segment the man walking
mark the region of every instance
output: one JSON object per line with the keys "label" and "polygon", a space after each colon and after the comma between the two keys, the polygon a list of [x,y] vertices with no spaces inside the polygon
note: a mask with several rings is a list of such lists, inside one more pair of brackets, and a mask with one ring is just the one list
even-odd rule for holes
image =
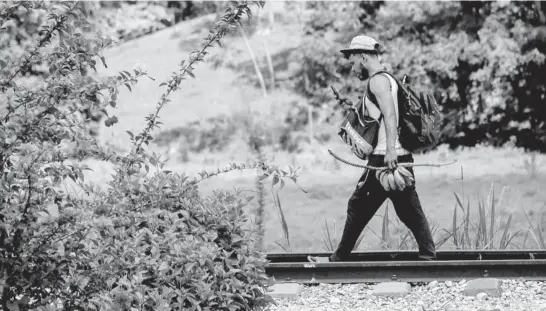
{"label": "man walking", "polygon": [[[395,80],[388,74],[379,72],[384,69],[379,58],[379,45],[374,39],[360,34],[352,40],[349,48],[341,50],[342,54],[348,59],[352,67],[352,71],[359,79],[365,83],[369,82],[368,96],[363,99],[362,107],[370,117],[377,120],[382,115],[376,148],[368,159],[368,165],[376,167],[385,165],[394,170],[399,162],[413,162],[413,155],[401,146],[398,137],[398,86]],[[326,261],[345,261],[352,251],[360,234],[386,199],[390,199],[400,220],[408,227],[413,234],[419,246],[419,259],[426,260],[432,260],[436,259],[435,247],[429,225],[422,209],[415,185],[408,186],[401,191],[386,191],[379,182],[374,171],[370,170],[365,170],[360,179],[354,192],[348,202],[347,217],[341,240],[336,250]],[[352,101],[342,96],[338,101],[352,106]],[[323,261],[318,258],[309,257],[309,261]],[[414,174],[413,169],[408,167],[409,171]]]}

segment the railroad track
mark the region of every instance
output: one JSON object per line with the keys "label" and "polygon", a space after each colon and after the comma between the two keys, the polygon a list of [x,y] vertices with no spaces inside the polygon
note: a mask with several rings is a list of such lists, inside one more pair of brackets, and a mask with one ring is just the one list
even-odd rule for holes
{"label": "railroad track", "polygon": [[424,283],[434,281],[456,281],[487,277],[506,279],[522,278],[527,280],[546,281],[546,250],[518,250],[500,251],[485,250],[481,251],[437,251],[437,261],[418,261],[417,251],[390,251],[356,252],[352,254],[348,261],[329,263],[312,263],[307,260],[307,255],[327,257],[331,253],[273,253],[266,255],[269,262],[266,268],[266,273],[275,279],[277,283],[290,282],[306,284],[329,283],[375,283],[389,281],[400,281],[412,283]]}

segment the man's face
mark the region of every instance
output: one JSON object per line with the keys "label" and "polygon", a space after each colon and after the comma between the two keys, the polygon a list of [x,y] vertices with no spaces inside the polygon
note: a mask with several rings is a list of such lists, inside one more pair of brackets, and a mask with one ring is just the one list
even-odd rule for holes
{"label": "man's face", "polygon": [[366,79],[368,75],[368,71],[366,68],[364,59],[362,54],[351,54],[348,59],[349,62],[351,66],[351,70],[360,80],[364,80]]}

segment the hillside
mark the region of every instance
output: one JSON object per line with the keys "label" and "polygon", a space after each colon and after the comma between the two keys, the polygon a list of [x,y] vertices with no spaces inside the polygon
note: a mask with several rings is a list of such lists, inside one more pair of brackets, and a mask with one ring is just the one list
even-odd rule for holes
{"label": "hillside", "polygon": [[[158,87],[161,82],[168,78],[182,60],[187,60],[191,51],[200,47],[200,43],[207,33],[214,20],[214,14],[188,21],[141,38],[121,44],[105,52],[108,68],[100,70],[99,74],[114,74],[122,70],[132,69],[138,66],[145,69],[156,81],[142,79],[132,92],[125,89],[119,98],[120,104],[116,110],[121,122],[111,129],[103,128],[101,138],[115,144],[127,143],[125,131],[129,130],[136,131],[142,128],[145,123],[144,117],[153,111],[163,89]],[[247,108],[248,104],[261,99],[261,91],[238,81],[236,72],[221,66],[215,69],[211,62],[211,57],[220,57],[229,50],[230,55],[236,52],[241,61],[250,60],[244,41],[235,33],[234,37],[228,38],[226,47],[215,47],[213,53],[207,56],[205,63],[198,64],[195,73],[197,78],[183,82],[182,89],[171,95],[172,104],[166,106],[160,115],[164,124],[161,130],[166,130],[192,121]],[[297,45],[298,33],[294,31],[297,25],[279,25],[270,35],[270,50],[272,54]],[[257,55],[262,55],[263,46],[258,35],[250,37],[250,44]],[[292,96],[284,91],[269,95],[280,100],[280,96]],[[250,105],[254,109],[262,110],[267,108]]]}
{"label": "hillside", "polygon": [[[443,228],[450,225],[455,200],[452,192],[465,191],[474,207],[478,194],[486,197],[493,182],[497,196],[503,187],[508,187],[503,203],[507,204],[501,215],[507,215],[522,203],[539,216],[546,199],[540,191],[541,178],[527,182],[524,160],[528,157],[520,150],[479,147],[448,151],[444,147],[429,154],[415,156],[418,163],[439,163],[458,157],[459,163],[445,168],[417,168],[419,187],[425,210]],[[259,112],[262,119],[282,120],[284,114],[292,103],[305,100],[292,92],[282,88],[270,92],[265,100],[255,80],[253,84],[241,78],[241,72],[223,66],[215,67],[211,60],[224,58],[232,63],[242,64],[247,72],[251,60],[245,42],[239,34],[233,34],[222,48],[216,47],[207,62],[199,64],[195,71],[196,79],[185,81],[181,90],[171,95],[172,102],[161,112],[162,130],[173,129],[193,121],[223,115],[245,114],[248,109]],[[126,131],[136,132],[145,125],[144,117],[153,111],[163,89],[157,87],[200,43],[214,19],[213,14],[177,25],[120,45],[107,51],[105,55],[109,68],[101,72],[111,74],[138,66],[145,68],[156,81],[144,79],[130,92],[124,88],[115,111],[121,121],[112,128],[102,127],[100,136],[102,141],[117,148],[129,146]],[[294,154],[283,152],[267,152],[268,159],[282,166],[289,164],[298,167],[302,167],[300,185],[310,193],[306,195],[290,184],[280,194],[292,233],[293,248],[301,250],[322,249],[322,223],[336,219],[336,233],[341,234],[346,202],[361,171],[356,168],[336,163],[327,152],[328,148],[348,159],[355,160],[335,136],[330,142],[305,147],[305,152]],[[192,154],[186,162],[176,161],[176,150],[154,146],[149,148],[172,158],[167,165],[169,169],[193,175],[202,170],[222,167],[231,161],[242,162],[255,159],[242,138],[233,142],[223,152]],[[276,24],[269,36],[269,47],[274,59],[278,59],[288,50],[296,48],[303,36],[300,25],[296,19],[284,19]],[[240,188],[253,192],[253,174],[248,172],[233,172],[210,180],[202,184],[202,192],[207,193],[216,188]],[[282,240],[279,221],[269,194],[266,227],[266,245],[269,250],[280,250],[273,242]],[[249,39],[249,43],[261,66],[266,67],[261,34],[254,33]],[[88,179],[101,183],[108,176],[108,165],[89,161],[95,170]],[[511,225],[522,228],[528,226],[522,210]],[[368,232],[363,243],[373,244],[378,238]],[[371,228],[377,231],[381,221],[379,217],[373,221]],[[335,127],[324,124],[320,126],[335,132]],[[538,163],[544,163],[544,156],[538,156]],[[461,171],[464,171],[464,183],[461,182]],[[316,240],[307,240],[312,235]],[[312,222],[298,220],[312,219]],[[383,206],[378,215],[383,213]]]}

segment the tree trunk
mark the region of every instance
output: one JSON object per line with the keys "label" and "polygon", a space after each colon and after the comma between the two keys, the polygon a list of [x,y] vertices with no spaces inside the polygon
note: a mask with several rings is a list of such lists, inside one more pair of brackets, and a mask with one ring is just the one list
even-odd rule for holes
{"label": "tree trunk", "polygon": [[263,92],[264,97],[267,97],[267,91],[263,77],[261,71],[257,62],[254,54],[250,45],[247,37],[243,27],[239,27],[239,30],[244,40],[250,55],[257,75]]}

